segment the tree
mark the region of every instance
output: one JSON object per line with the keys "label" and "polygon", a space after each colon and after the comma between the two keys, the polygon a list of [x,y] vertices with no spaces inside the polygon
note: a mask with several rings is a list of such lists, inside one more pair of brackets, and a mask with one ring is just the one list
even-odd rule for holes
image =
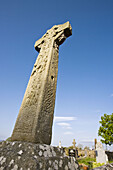
{"label": "tree", "polygon": [[110,115],[104,114],[104,116],[101,116],[101,121],[98,122],[101,124],[101,125],[98,131],[98,136],[101,136],[102,137],[101,142],[106,144],[107,145],[112,145],[113,143],[113,113]]}

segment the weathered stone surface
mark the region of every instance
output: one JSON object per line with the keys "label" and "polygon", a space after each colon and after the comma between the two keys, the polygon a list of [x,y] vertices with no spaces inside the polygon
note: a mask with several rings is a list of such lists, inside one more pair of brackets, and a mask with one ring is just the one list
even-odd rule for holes
{"label": "weathered stone surface", "polygon": [[44,144],[33,144],[33,143],[14,141],[16,142],[2,142],[0,146],[0,170],[42,170],[79,170],[79,168],[78,164],[74,158],[70,158],[64,155],[66,154],[63,153],[63,149],[59,149],[59,148]]}
{"label": "weathered stone surface", "polygon": [[49,30],[48,30],[44,36],[35,43],[35,48],[39,53],[38,57],[34,65],[30,78],[25,94],[23,100],[19,113],[13,132],[11,139],[13,141],[26,141],[30,142],[46,144],[51,144],[52,128],[53,118],[55,101],[56,89],[57,80],[58,66],[58,61],[59,45],[61,45],[67,37],[69,37],[72,33],[72,29],[68,21],[64,24],[56,26],[54,26]]}

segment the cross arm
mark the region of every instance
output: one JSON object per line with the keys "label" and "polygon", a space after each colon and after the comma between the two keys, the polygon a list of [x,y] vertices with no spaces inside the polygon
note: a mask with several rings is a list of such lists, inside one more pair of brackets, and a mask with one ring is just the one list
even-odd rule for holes
{"label": "cross arm", "polygon": [[60,45],[64,42],[66,38],[72,35],[72,28],[69,22],[69,21],[65,23],[60,25],[56,25],[54,26],[46,32],[47,33],[43,35],[43,37],[36,41],[34,46],[36,50],[37,51],[39,52],[43,43],[45,42],[43,41],[47,41],[53,39],[54,39],[58,45]]}

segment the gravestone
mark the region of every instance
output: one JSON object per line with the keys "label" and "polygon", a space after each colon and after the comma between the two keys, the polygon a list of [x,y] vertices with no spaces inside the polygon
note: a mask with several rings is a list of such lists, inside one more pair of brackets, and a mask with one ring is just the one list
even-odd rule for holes
{"label": "gravestone", "polygon": [[97,139],[95,137],[94,142],[94,149],[96,149]]}
{"label": "gravestone", "polygon": [[57,78],[58,68],[58,61],[59,47],[66,39],[68,37],[72,34],[72,30],[71,26],[69,22],[67,22],[61,25],[56,25],[54,26],[44,34],[42,38],[35,42],[35,48],[39,53],[38,58],[37,58],[32,71],[28,84],[23,100],[21,106],[11,138],[11,141],[24,141],[36,143],[46,144],[50,144],[51,142],[52,132],[52,128],[54,112],[55,99],[56,91]]}
{"label": "gravestone", "polygon": [[73,146],[73,150],[74,149],[76,148],[75,143],[76,145],[75,139],[73,139],[73,144],[72,142]]}
{"label": "gravestone", "polygon": [[61,143],[61,141],[59,141],[59,148],[62,148]]}
{"label": "gravestone", "polygon": [[75,157],[76,156],[75,153],[75,149],[69,149],[69,156],[71,157]]}
{"label": "gravestone", "polygon": [[106,155],[102,145],[100,142],[97,142],[96,147],[96,162],[99,163],[105,163],[105,165],[108,161],[108,159],[107,155]]}
{"label": "gravestone", "polygon": [[72,143],[73,145],[73,149],[75,153],[75,158],[78,158],[78,150],[75,145],[76,145],[76,142],[74,138]]}
{"label": "gravestone", "polygon": [[85,151],[85,156],[86,158],[88,154],[86,148]]}

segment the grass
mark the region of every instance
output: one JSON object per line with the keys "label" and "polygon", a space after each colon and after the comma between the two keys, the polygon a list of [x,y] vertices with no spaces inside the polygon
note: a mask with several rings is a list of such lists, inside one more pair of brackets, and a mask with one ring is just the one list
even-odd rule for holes
{"label": "grass", "polygon": [[[79,165],[84,164],[89,167],[90,170],[93,168],[98,167],[104,165],[102,164],[97,164],[96,162],[96,158],[91,158],[87,157],[85,158],[77,159],[77,160],[79,164]],[[113,161],[109,161],[108,163],[113,163]]]}
{"label": "grass", "polygon": [[84,163],[82,164],[89,165],[89,162],[95,162],[97,160],[94,158],[90,158],[86,157],[86,158],[77,159],[78,163],[80,164]]}
{"label": "grass", "polygon": [[95,158],[91,158],[87,157],[85,158],[77,159],[77,160],[80,166],[82,164],[88,166],[89,169],[92,169],[93,165],[93,161],[94,162],[97,160]]}

